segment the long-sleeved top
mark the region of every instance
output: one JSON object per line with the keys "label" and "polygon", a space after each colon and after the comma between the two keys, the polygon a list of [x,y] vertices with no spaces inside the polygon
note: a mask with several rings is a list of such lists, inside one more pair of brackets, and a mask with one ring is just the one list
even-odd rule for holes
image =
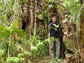
{"label": "long-sleeved top", "polygon": [[52,23],[50,23],[48,27],[48,30],[50,34],[50,38],[51,37],[59,38],[61,35],[62,28],[59,22],[54,23],[56,24]]}

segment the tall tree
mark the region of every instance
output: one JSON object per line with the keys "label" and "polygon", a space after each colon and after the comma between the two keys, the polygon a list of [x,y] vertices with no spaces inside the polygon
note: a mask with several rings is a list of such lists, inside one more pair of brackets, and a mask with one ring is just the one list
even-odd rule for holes
{"label": "tall tree", "polygon": [[[80,45],[80,48],[83,48],[84,46],[84,6],[83,6],[81,11],[80,20],[81,21],[80,24],[80,37],[79,41]],[[83,0],[80,0],[80,3],[83,4]]]}
{"label": "tall tree", "polygon": [[33,0],[28,0],[27,9],[27,11],[26,22],[27,26],[26,24],[26,31],[29,38],[32,34],[32,32],[34,25],[34,8],[35,10],[34,5],[35,1]]}

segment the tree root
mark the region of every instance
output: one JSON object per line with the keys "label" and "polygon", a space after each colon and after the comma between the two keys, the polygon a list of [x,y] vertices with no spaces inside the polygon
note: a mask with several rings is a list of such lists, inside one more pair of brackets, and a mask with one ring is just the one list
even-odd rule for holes
{"label": "tree root", "polygon": [[65,61],[61,63],[84,63],[84,48],[80,50],[81,51],[74,54],[68,58],[64,60]]}

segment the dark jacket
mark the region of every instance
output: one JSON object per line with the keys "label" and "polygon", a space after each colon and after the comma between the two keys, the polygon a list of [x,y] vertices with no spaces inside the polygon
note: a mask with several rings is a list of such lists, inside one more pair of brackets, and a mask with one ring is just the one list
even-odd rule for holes
{"label": "dark jacket", "polygon": [[50,23],[48,27],[48,28],[50,35],[50,37],[54,37],[57,38],[61,37],[62,28],[59,22],[54,23],[56,24]]}

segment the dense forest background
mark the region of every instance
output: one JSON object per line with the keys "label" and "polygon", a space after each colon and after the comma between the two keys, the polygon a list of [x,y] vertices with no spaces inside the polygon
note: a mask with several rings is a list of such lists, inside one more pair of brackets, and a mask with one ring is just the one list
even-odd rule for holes
{"label": "dense forest background", "polygon": [[[66,37],[65,35],[63,38],[63,41],[65,45],[66,50],[65,53],[66,58],[58,59],[55,60],[55,63],[56,63],[60,61],[62,63],[83,63],[84,61],[84,5],[83,0],[0,0],[0,63],[48,63],[50,61],[49,50],[49,44],[50,42],[48,38],[48,26],[51,21],[51,17],[54,15],[58,16],[57,17],[57,20],[59,20],[63,28],[63,32],[67,32],[68,33]],[[63,23],[66,22],[66,24]]]}

